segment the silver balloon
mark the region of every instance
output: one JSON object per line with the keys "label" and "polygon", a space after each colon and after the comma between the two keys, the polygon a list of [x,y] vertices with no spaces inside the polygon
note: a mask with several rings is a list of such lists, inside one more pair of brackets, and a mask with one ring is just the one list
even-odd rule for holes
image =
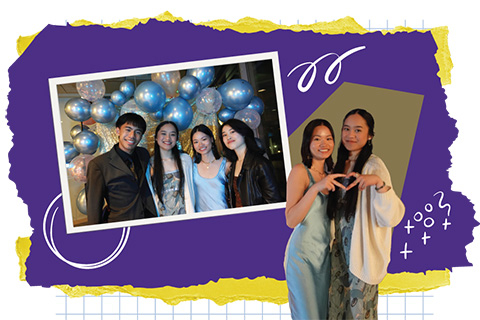
{"label": "silver balloon", "polygon": [[221,122],[225,122],[230,119],[234,118],[236,111],[226,108],[224,109],[223,109],[218,113],[218,117]]}
{"label": "silver balloon", "polygon": [[201,85],[199,81],[196,77],[189,75],[185,75],[180,81],[178,87],[179,96],[185,100],[189,100],[194,98],[199,94],[201,89]]}
{"label": "silver balloon", "polygon": [[254,96],[251,101],[249,105],[245,108],[250,109],[252,109],[256,111],[261,115],[263,114],[264,110],[264,104],[262,100],[259,97],[255,96]]}
{"label": "silver balloon", "polygon": [[102,98],[92,103],[91,108],[91,116],[96,122],[101,123],[108,123],[114,120],[117,115],[117,111],[113,103],[107,99]]}
{"label": "silver balloon", "polygon": [[125,81],[120,84],[119,89],[125,96],[126,100],[130,99],[133,96],[135,89],[134,85],[129,81]]}
{"label": "silver balloon", "polygon": [[79,98],[72,98],[66,102],[64,110],[67,116],[71,119],[75,121],[79,121],[81,122],[85,121],[89,119],[91,115],[91,106],[89,102],[87,100]]}
{"label": "silver balloon", "polygon": [[90,81],[80,82],[76,83],[76,88],[78,92],[82,98],[92,102],[97,100],[101,98],[105,95],[105,85],[103,81],[104,80],[92,80],[94,81]]}
{"label": "silver balloon", "polygon": [[215,75],[215,71],[214,67],[202,67],[200,68],[196,68],[187,70],[187,75],[191,75],[196,77],[199,81],[201,85],[202,89],[207,87],[213,82]]}
{"label": "silver balloon", "polygon": [[173,98],[178,96],[177,90],[181,77],[180,71],[172,71],[170,72],[163,72],[153,73],[151,76],[152,81],[156,82],[156,83],[160,84],[165,91],[167,98]]}
{"label": "silver balloon", "polygon": [[227,82],[221,86],[218,90],[222,97],[223,104],[228,108],[237,111],[242,109],[249,105],[253,97],[253,88],[250,83],[242,79],[234,79]]}
{"label": "silver balloon", "polygon": [[122,115],[125,113],[135,113],[143,115],[145,112],[141,110],[135,102],[134,99],[130,99],[122,106],[120,111],[120,115]]}
{"label": "silver balloon", "polygon": [[118,90],[114,90],[116,91],[113,91],[110,97],[111,101],[117,106],[122,106],[127,100],[126,96],[125,95],[122,91]]}
{"label": "silver balloon", "polygon": [[83,131],[88,131],[91,128],[87,127],[89,126],[83,125],[83,130],[82,129],[82,125],[75,125],[75,126],[71,128],[70,133],[71,138],[73,138],[79,133]]}
{"label": "silver balloon", "polygon": [[87,179],[86,175],[89,162],[95,157],[91,155],[81,154],[73,159],[70,163],[68,170],[69,175],[76,181],[82,183],[86,183]]}
{"label": "silver balloon", "polygon": [[220,94],[216,89],[212,88],[204,88],[200,93],[196,99],[197,110],[202,113],[207,114],[216,113],[221,108],[222,102],[222,98]]}
{"label": "silver balloon", "polygon": [[76,205],[78,209],[82,214],[86,215],[87,213],[87,206],[85,189],[83,188],[79,193],[77,196],[76,201]]}
{"label": "silver balloon", "polygon": [[99,145],[99,140],[98,136],[94,133],[89,131],[83,131],[78,134],[74,137],[73,144],[75,148],[79,153],[86,154],[94,154],[96,151]]}
{"label": "silver balloon", "polygon": [[192,108],[188,102],[181,97],[177,97],[170,101],[170,103],[165,107],[164,112],[164,120],[174,121],[177,126],[179,131],[187,129],[191,122],[193,118],[193,112]]}
{"label": "silver balloon", "polygon": [[148,113],[158,112],[164,106],[166,99],[166,95],[164,90],[159,84],[152,81],[143,81],[136,89],[134,95],[134,99],[139,108]]}
{"label": "silver balloon", "polygon": [[261,117],[258,112],[252,109],[248,109],[246,108],[239,111],[235,114],[234,118],[242,121],[248,125],[251,129],[255,129],[259,126],[261,121]]}
{"label": "silver balloon", "polygon": [[66,162],[67,163],[68,163],[74,158],[79,155],[78,151],[75,148],[71,142],[65,141],[64,142],[64,151]]}

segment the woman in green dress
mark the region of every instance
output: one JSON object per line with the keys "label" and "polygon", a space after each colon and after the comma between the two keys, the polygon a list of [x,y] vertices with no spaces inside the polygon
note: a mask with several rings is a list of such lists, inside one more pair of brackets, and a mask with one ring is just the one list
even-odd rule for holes
{"label": "woman in green dress", "polygon": [[289,176],[287,184],[286,221],[289,227],[294,228],[287,246],[285,257],[285,269],[290,309],[293,319],[326,319],[328,308],[328,293],[330,278],[330,227],[331,223],[326,212],[328,193],[337,188],[345,188],[335,178],[344,177],[344,174],[328,175],[333,167],[332,153],[334,148],[334,135],[332,127],[328,121],[320,119],[315,119],[308,124],[304,131],[301,149],[302,163],[294,166]]}

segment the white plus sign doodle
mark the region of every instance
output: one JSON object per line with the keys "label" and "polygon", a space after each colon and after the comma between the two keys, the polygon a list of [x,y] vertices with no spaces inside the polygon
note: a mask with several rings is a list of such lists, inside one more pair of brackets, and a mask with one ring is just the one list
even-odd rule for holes
{"label": "white plus sign doodle", "polygon": [[442,225],[444,226],[444,230],[447,230],[448,226],[451,225],[451,222],[448,221],[448,218],[445,218],[445,221]]}
{"label": "white plus sign doodle", "polygon": [[410,234],[411,231],[409,230],[414,228],[416,227],[410,224],[410,218],[407,222],[407,225],[403,227],[406,229],[407,229],[407,234]]}
{"label": "white plus sign doodle", "polygon": [[408,250],[407,247],[408,247],[408,243],[406,242],[405,241],[404,250],[399,252],[404,255],[404,259],[406,260],[408,255],[409,254],[414,252],[412,250]]}
{"label": "white plus sign doodle", "polygon": [[424,234],[422,238],[424,245],[426,245],[427,240],[431,238],[431,236],[427,236],[427,234],[425,231]]}

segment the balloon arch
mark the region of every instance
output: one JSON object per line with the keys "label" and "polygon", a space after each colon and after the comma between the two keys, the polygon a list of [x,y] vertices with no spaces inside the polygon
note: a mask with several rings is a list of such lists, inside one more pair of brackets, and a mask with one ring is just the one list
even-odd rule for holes
{"label": "balloon arch", "polygon": [[[81,123],[70,130],[72,141],[64,141],[64,150],[69,176],[79,183],[86,183],[86,169],[89,161],[96,155],[109,151],[119,141],[115,131],[115,122],[121,114],[132,112],[141,115],[147,123],[148,129],[139,145],[146,148],[152,153],[155,141],[154,132],[158,123],[167,120],[175,122],[181,132],[179,139],[179,148],[192,155],[193,151],[190,139],[190,130],[198,124],[204,124],[210,127],[216,136],[219,122],[224,122],[232,118],[241,120],[254,130],[260,125],[264,107],[263,101],[254,94],[254,89],[248,81],[241,79],[231,79],[217,88],[210,87],[215,77],[215,67],[203,67],[188,70],[182,78],[180,71],[151,73],[151,80],[143,81],[137,87],[130,81],[123,81],[117,90],[112,92],[109,99],[105,98],[105,84],[103,80],[88,81],[76,83],[76,89],[80,96],[66,101],[64,112],[70,119]],[[81,213],[86,214],[85,192],[83,188],[76,197],[76,206]]]}

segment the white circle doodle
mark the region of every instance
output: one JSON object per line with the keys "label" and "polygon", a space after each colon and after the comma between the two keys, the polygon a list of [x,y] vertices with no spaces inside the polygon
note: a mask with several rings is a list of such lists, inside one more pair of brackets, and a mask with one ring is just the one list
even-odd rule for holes
{"label": "white circle doodle", "polygon": [[[429,217],[427,217],[424,221],[424,226],[427,228],[429,228],[433,226],[435,222],[433,218]],[[426,221],[431,221],[429,222]]]}
{"label": "white circle doodle", "polygon": [[416,212],[414,216],[415,217],[413,217],[416,222],[421,222],[419,221],[423,220],[423,214],[420,212]]}
{"label": "white circle doodle", "polygon": [[425,205],[425,210],[429,213],[431,213],[433,211],[433,207],[432,204],[428,203]]}
{"label": "white circle doodle", "polygon": [[63,257],[56,247],[53,238],[53,224],[55,216],[59,208],[56,207],[52,215],[50,225],[50,231],[51,232],[47,233],[47,223],[49,214],[56,201],[60,198],[62,194],[60,192],[50,204],[47,209],[44,216],[43,225],[43,232],[44,238],[47,244],[50,249],[59,259],[73,267],[80,269],[95,269],[100,268],[108,264],[118,257],[123,250],[128,240],[130,232],[130,227],[123,228],[121,238],[119,243],[115,250],[111,253],[108,257],[101,261],[93,263],[81,263],[73,262]]}

